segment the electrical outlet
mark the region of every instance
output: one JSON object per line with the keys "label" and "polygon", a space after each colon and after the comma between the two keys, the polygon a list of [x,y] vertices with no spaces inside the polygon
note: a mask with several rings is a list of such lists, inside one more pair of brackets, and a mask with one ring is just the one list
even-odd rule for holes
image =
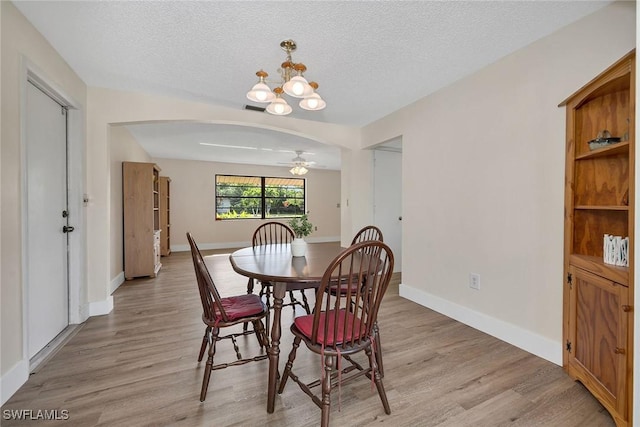
{"label": "electrical outlet", "polygon": [[476,273],[470,273],[469,278],[469,287],[473,289],[480,290],[480,275]]}
{"label": "electrical outlet", "polygon": [[316,227],[315,225],[315,231],[319,230],[318,229],[317,225]]}

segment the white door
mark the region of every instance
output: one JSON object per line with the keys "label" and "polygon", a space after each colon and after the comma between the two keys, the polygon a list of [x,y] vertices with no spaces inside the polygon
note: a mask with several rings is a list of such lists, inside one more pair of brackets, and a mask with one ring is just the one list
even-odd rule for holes
{"label": "white door", "polygon": [[394,272],[401,272],[402,247],[402,153],[398,151],[389,151],[377,148],[374,152],[374,224],[380,228],[383,234],[384,242],[390,247],[394,254]]}
{"label": "white door", "polygon": [[26,188],[27,194],[26,231],[27,277],[28,357],[33,357],[68,326],[67,233],[62,230],[67,225],[67,141],[66,110],[59,104],[32,84],[28,83],[27,88],[26,121]]}

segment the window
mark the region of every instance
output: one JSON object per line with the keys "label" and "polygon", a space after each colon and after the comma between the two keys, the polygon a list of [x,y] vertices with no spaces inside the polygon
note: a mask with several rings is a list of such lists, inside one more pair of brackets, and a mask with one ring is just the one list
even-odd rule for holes
{"label": "window", "polygon": [[216,220],[239,219],[262,219],[299,216],[305,213],[305,180],[300,178],[255,177],[247,176],[216,175]]}

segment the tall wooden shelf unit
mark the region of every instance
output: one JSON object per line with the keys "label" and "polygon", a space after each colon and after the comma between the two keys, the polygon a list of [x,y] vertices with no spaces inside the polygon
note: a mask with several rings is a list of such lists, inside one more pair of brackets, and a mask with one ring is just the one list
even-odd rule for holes
{"label": "tall wooden shelf unit", "polygon": [[159,176],[159,194],[160,226],[161,230],[160,239],[160,252],[161,256],[167,256],[171,254],[170,243],[170,186],[171,178],[164,176]]}
{"label": "tall wooden shelf unit", "polygon": [[[610,413],[618,426],[632,425],[633,347],[633,312],[634,284],[633,280],[635,175],[635,49],[603,72],[561,104],[566,107],[566,150],[563,321],[563,366],[571,377],[582,382]],[[629,237],[629,267],[614,266],[603,262],[603,244],[604,234]],[[591,150],[588,143],[604,130],[608,130],[612,136],[622,138],[620,142]]]}
{"label": "tall wooden shelf unit", "polygon": [[124,259],[125,279],[129,280],[138,277],[150,276],[155,277],[161,268],[160,257],[160,216],[159,175],[160,169],[154,163],[123,162],[123,199]]}

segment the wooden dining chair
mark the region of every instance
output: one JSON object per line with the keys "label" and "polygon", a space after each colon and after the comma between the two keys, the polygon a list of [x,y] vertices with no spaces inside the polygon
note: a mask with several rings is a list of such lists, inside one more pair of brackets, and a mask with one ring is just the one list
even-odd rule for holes
{"label": "wooden dining chair", "polygon": [[[282,393],[290,377],[321,409],[321,427],[329,426],[330,402],[331,391],[346,382],[362,376],[370,378],[375,384],[386,414],[391,413],[374,352],[376,345],[374,329],[379,308],[392,276],[394,260],[392,251],[382,241],[366,241],[351,246],[336,257],[326,270],[318,290],[313,314],[296,317],[291,329],[295,339],[279,385],[278,393]],[[320,379],[309,383],[304,383],[292,370],[297,351],[302,341],[306,347],[323,358],[323,370]],[[339,282],[353,282],[366,284],[363,286],[347,287],[346,298],[333,298],[327,289]],[[352,359],[352,355],[364,351],[368,359],[368,367],[364,366]],[[320,386],[320,396],[314,393],[313,388]],[[350,362],[346,368],[342,367],[342,359]]]}
{"label": "wooden dining chair", "polygon": [[378,227],[371,225],[364,227],[358,231],[352,240],[351,245],[365,241],[372,240],[384,241],[382,231]]}
{"label": "wooden dining chair", "polygon": [[[383,242],[383,232],[377,227],[372,225],[368,225],[359,230],[353,238],[351,244],[352,245],[362,242],[371,240]],[[384,377],[384,367],[382,355],[382,347],[378,325],[377,322],[374,326],[374,332],[376,340],[375,354],[381,376]],[[331,288],[330,293],[335,296],[339,295],[345,297],[348,286],[358,286],[358,283],[350,282],[352,283],[342,283],[338,286]]]}
{"label": "wooden dining chair", "polygon": [[[250,358],[243,358],[238,347],[236,337],[255,333],[261,349],[267,349],[268,341],[262,321],[268,315],[268,309],[258,295],[246,294],[237,296],[221,297],[211,276],[200,252],[191,234],[187,232],[187,238],[190,245],[199,292],[203,308],[202,319],[206,326],[198,358],[198,362],[202,361],[205,351],[209,349],[201,390],[200,401],[205,401],[212,370],[222,369],[227,367],[245,364],[249,362],[263,360],[269,358],[266,353]],[[217,341],[231,339],[238,359],[233,362],[215,365],[213,364]],[[241,333],[232,333],[222,336],[220,334],[220,329],[232,326],[250,321],[253,325],[253,331],[245,331]]]}
{"label": "wooden dining chair", "polygon": [[[290,244],[293,240],[295,235],[292,229],[286,224],[274,221],[269,221],[259,226],[254,232],[252,239],[252,246],[257,246],[273,244]],[[309,315],[310,309],[307,297],[303,290],[301,290],[302,301],[295,298],[293,291],[289,291],[290,302],[283,304],[283,307],[290,306],[295,310],[296,305],[302,307]],[[271,284],[268,282],[260,281],[261,288],[259,294],[260,297],[265,296],[265,301],[268,309],[271,309]],[[250,278],[247,285],[247,293],[252,295],[255,285],[255,280]],[[268,315],[266,321],[268,330],[270,323],[270,316]],[[245,324],[243,329],[247,330],[247,324]]]}

